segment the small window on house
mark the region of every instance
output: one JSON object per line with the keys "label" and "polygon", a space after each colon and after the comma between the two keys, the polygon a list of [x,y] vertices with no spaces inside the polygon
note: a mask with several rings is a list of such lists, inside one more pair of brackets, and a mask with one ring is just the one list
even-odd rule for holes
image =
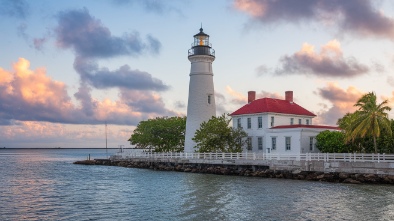
{"label": "small window on house", "polygon": [[272,115],[271,120],[271,127],[275,126],[274,125],[274,117]]}
{"label": "small window on house", "polygon": [[293,125],[294,123],[294,118],[290,118],[290,125]]}
{"label": "small window on house", "polygon": [[306,119],[306,125],[309,125],[309,119]]}
{"label": "small window on house", "polygon": [[238,118],[237,121],[237,126],[238,128],[242,128],[241,122],[241,118]]}
{"label": "small window on house", "polygon": [[291,137],[285,137],[286,150],[291,150]]}
{"label": "small window on house", "polygon": [[258,118],[258,128],[262,128],[262,118],[260,115]]}
{"label": "small window on house", "polygon": [[271,145],[273,151],[274,150],[276,149],[276,137],[273,137],[271,138],[272,142],[272,147]]}
{"label": "small window on house", "polygon": [[247,128],[250,129],[251,129],[251,118],[247,118]]}
{"label": "small window on house", "polygon": [[314,147],[314,144],[313,140],[314,142],[314,137],[310,137],[310,143],[309,141],[310,151],[313,151]]}
{"label": "small window on house", "polygon": [[300,119],[298,119],[298,124],[301,124],[302,120]]}
{"label": "small window on house", "polygon": [[258,150],[263,150],[263,138],[262,137],[258,137]]}
{"label": "small window on house", "polygon": [[248,137],[247,140],[247,150],[252,150],[252,137]]}

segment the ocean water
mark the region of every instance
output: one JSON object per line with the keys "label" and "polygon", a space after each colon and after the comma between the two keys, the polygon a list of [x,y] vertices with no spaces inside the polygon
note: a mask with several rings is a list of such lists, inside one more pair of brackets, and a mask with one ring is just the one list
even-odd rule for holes
{"label": "ocean water", "polygon": [[92,158],[103,158],[116,152],[115,150],[97,149],[0,149],[0,220],[204,220],[262,220],[266,221],[299,220],[394,220],[394,185],[356,185],[276,179],[199,174],[116,167],[75,165],[71,162],[86,159],[90,153]]}

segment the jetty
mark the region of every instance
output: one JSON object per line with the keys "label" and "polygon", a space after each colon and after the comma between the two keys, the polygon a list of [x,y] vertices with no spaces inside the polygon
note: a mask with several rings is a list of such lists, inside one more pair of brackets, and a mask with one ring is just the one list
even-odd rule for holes
{"label": "jetty", "polygon": [[333,182],[348,183],[355,183],[394,184],[394,155],[379,154],[331,153],[311,153],[291,155],[279,154],[234,153],[156,153],[152,152],[138,153],[124,151],[116,154],[107,159],[99,159],[78,161],[74,164],[118,166],[133,168],[143,168],[156,170],[214,174],[248,176],[270,178],[279,178],[305,180]]}

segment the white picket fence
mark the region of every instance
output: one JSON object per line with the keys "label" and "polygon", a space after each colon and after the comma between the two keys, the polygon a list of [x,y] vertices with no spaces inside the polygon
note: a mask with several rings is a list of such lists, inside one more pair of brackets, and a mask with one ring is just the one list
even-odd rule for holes
{"label": "white picket fence", "polygon": [[111,158],[115,159],[147,158],[160,159],[168,158],[189,159],[200,159],[223,160],[284,160],[307,161],[341,162],[383,162],[394,163],[394,154],[377,154],[355,153],[316,153],[294,154],[276,154],[272,153],[268,154],[264,153],[187,153],[165,152],[161,153],[149,152],[133,152],[125,150],[122,152],[117,153]]}

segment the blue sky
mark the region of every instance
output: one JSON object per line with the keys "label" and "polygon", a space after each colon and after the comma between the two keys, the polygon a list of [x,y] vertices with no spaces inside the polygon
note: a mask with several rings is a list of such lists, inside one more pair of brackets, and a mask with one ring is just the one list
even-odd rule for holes
{"label": "blue sky", "polygon": [[258,97],[268,97],[283,98],[286,90],[294,91],[295,102],[318,115],[313,123],[333,125],[347,112],[354,111],[353,105],[360,96],[371,91],[375,91],[381,101],[387,98],[392,106],[394,102],[394,55],[393,51],[394,29],[394,3],[390,1],[353,0],[343,1],[306,0],[294,1],[236,0],[194,1],[116,0],[98,1],[0,0],[0,27],[2,31],[0,46],[0,147],[105,147],[104,134],[104,122],[108,123],[109,147],[129,146],[127,140],[139,121],[158,116],[186,115],[190,65],[186,55],[196,33],[202,25],[216,51],[216,59],[213,64],[215,89],[218,114],[231,113],[246,103],[247,90],[255,90]]}

